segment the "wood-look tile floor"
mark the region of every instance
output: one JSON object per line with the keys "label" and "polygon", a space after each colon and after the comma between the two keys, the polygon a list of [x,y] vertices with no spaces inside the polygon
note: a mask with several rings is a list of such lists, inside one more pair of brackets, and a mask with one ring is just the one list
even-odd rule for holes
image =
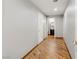
{"label": "wood-look tile floor", "polygon": [[63,39],[57,39],[52,36],[47,36],[49,37],[45,40],[38,46],[30,53],[23,59],[71,59],[68,52]]}

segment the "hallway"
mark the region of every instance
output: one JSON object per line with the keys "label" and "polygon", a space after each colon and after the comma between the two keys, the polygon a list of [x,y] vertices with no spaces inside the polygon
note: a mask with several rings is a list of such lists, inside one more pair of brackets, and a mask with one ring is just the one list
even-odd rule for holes
{"label": "hallway", "polygon": [[53,36],[48,36],[48,38],[46,39],[36,47],[27,55],[22,59],[71,59],[65,44],[63,39],[54,38]]}
{"label": "hallway", "polygon": [[[72,59],[76,59],[75,57],[75,53],[76,53],[75,49],[76,47],[78,45],[74,43],[78,40],[76,40],[76,31],[75,27],[76,21],[76,17],[75,12],[76,14],[76,9],[75,0],[3,0],[3,15],[2,19],[3,23],[2,30],[2,48],[2,59]],[[61,38],[56,38],[59,37]],[[66,46],[67,44],[67,48]],[[70,53],[70,55],[68,54]],[[50,36],[51,35],[53,36]],[[69,53],[68,52],[69,50]]]}

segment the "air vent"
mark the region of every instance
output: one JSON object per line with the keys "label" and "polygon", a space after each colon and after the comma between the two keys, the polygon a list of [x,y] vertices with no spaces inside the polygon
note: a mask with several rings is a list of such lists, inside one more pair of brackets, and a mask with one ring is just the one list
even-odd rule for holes
{"label": "air vent", "polygon": [[57,2],[59,0],[52,0],[53,2]]}

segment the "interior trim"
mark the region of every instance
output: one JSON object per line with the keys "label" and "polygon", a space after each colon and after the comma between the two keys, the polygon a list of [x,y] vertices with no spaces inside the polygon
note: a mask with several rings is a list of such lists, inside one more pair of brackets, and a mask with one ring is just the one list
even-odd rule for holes
{"label": "interior trim", "polygon": [[[71,55],[67,46],[66,42],[64,41],[64,43],[69,54],[70,58],[71,59],[72,59]],[[62,39],[64,40],[64,38]]]}
{"label": "interior trim", "polygon": [[65,39],[62,37],[54,37],[57,39]]}
{"label": "interior trim", "polygon": [[43,39],[43,41],[42,41],[38,44],[32,49],[24,56],[21,58],[23,59],[28,55],[38,46],[47,38]]}
{"label": "interior trim", "polygon": [[[38,46],[44,41],[46,40],[44,38],[43,41],[38,44],[32,49],[24,56],[21,58],[23,59],[28,55]],[[64,43],[69,54],[70,58],[71,59],[72,59],[72,58],[69,51],[67,46],[65,42],[65,40]],[[57,39],[63,39],[64,40],[64,37],[54,37]]]}

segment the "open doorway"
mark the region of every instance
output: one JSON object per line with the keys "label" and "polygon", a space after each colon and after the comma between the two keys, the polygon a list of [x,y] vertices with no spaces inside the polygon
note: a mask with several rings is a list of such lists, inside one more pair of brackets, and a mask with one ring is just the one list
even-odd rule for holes
{"label": "open doorway", "polygon": [[55,19],[53,18],[48,18],[48,35],[50,35],[54,36],[55,34]]}

